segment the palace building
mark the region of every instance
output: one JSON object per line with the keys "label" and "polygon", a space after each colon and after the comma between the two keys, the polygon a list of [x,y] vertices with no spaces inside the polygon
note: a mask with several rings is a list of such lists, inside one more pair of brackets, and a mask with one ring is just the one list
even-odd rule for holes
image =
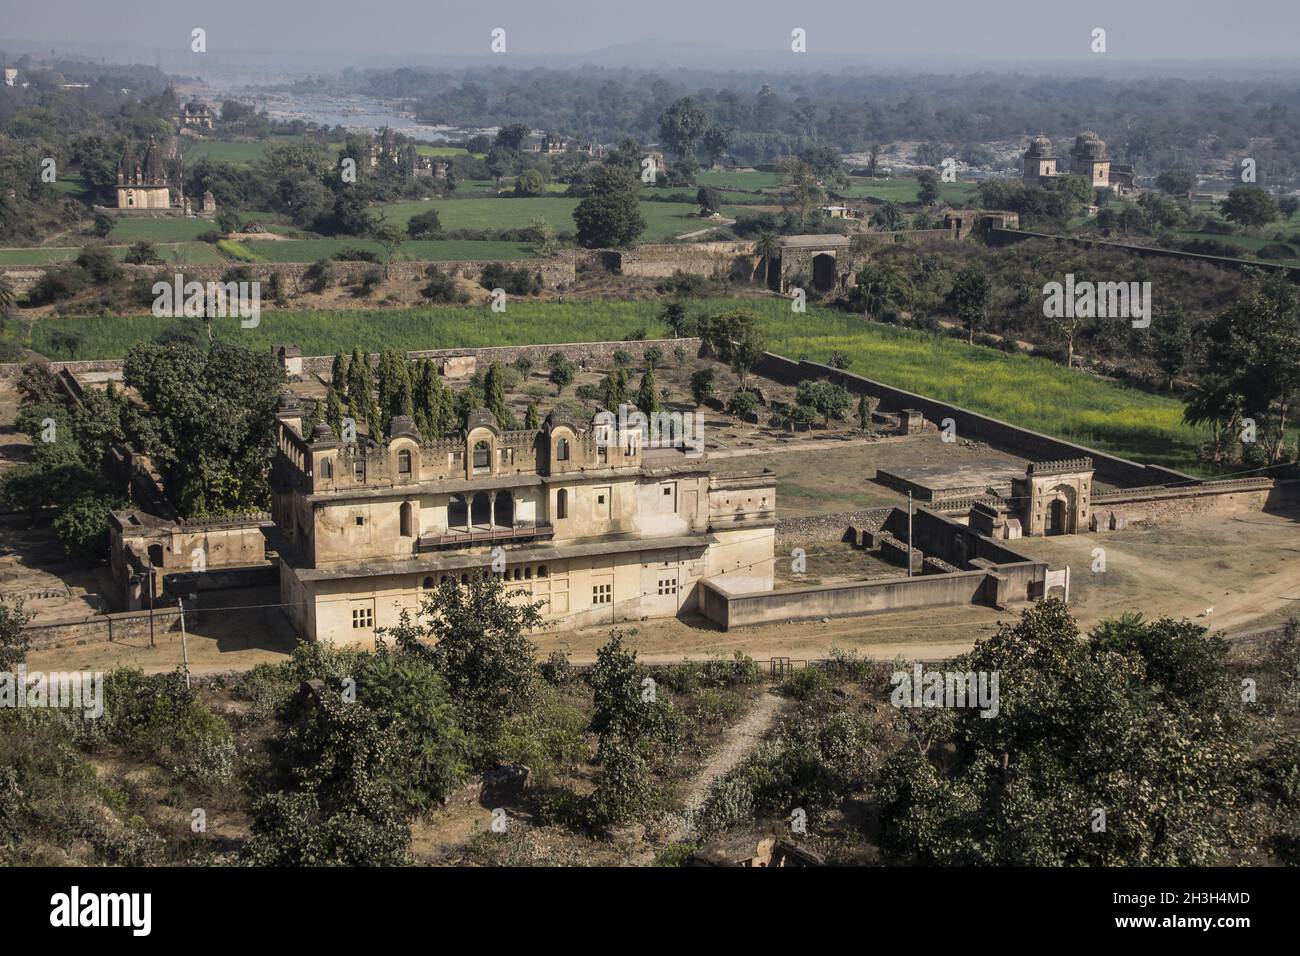
{"label": "palace building", "polygon": [[464,431],[441,441],[423,442],[410,417],[395,416],[383,444],[362,437],[342,443],[323,422],[304,437],[300,410],[288,402],[278,416],[272,514],[279,542],[281,600],[300,638],[372,646],[377,629],[396,625],[403,609],[416,616],[425,593],[445,581],[467,581],[472,574],[493,573],[525,600],[542,602],[544,618],[571,628],[670,615],[698,609],[700,581],[713,578],[740,592],[772,589],[776,483],[771,475],[721,478],[679,448],[645,448],[641,428],[619,428],[599,418],[582,424],[564,409],[553,411],[538,430],[501,430],[486,409],[470,413]]}

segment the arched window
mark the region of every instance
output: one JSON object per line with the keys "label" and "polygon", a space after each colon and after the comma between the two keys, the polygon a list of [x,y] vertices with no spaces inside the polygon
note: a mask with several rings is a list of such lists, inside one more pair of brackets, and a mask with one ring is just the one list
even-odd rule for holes
{"label": "arched window", "polygon": [[559,438],[556,443],[556,461],[568,461],[570,457],[570,445],[568,439],[564,438]]}
{"label": "arched window", "polygon": [[503,489],[497,492],[495,497],[494,514],[494,522],[496,526],[509,529],[514,527],[514,504],[511,492]]}
{"label": "arched window", "polygon": [[544,578],[548,576],[548,571],[547,566],[543,564],[538,566],[537,573],[538,578]]}
{"label": "arched window", "polygon": [[474,526],[491,527],[492,519],[492,510],[491,499],[485,491],[476,492],[471,501],[471,522]]}
{"label": "arched window", "polygon": [[432,589],[436,586],[433,577],[426,577],[423,582],[423,588],[427,590],[428,589]]}
{"label": "arched window", "polygon": [[400,523],[399,534],[404,537],[409,537],[413,536],[413,510],[412,505],[408,502],[401,504],[400,513]]}
{"label": "arched window", "polygon": [[333,475],[333,467],[331,459],[326,458],[321,461],[321,477],[324,479],[332,479]]}
{"label": "arched window", "polygon": [[480,441],[475,444],[473,451],[472,465],[474,472],[486,471],[490,470],[491,465],[490,448],[488,441]]}
{"label": "arched window", "polygon": [[410,451],[405,449],[398,452],[398,475],[407,476],[411,475],[412,469],[412,457]]}
{"label": "arched window", "polygon": [[557,491],[556,500],[556,515],[557,519],[567,519],[567,490],[561,489]]}

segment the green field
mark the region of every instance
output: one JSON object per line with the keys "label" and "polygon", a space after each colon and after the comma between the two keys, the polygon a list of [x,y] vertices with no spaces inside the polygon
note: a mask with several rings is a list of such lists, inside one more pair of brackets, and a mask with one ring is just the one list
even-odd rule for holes
{"label": "green field", "polygon": [[702,171],[697,174],[698,184],[723,188],[727,187],[746,190],[755,190],[779,187],[782,181],[780,174],[771,172],[740,172],[718,171]]}
{"label": "green field", "polygon": [[187,161],[191,163],[200,159],[207,159],[239,166],[251,165],[262,157],[271,144],[265,141],[245,142],[225,142],[204,140],[186,144],[185,153]]}
{"label": "green field", "polygon": [[[1209,436],[1182,424],[1180,402],[1118,385],[1043,360],[965,344],[954,339],[865,322],[853,316],[815,307],[793,318],[784,299],[696,301],[691,310],[698,313],[740,307],[757,313],[768,334],[770,349],[791,358],[827,359],[837,349],[849,357],[851,369],[889,384],[1143,462],[1195,471],[1195,447]],[[236,322],[217,322],[216,334],[260,350],[280,341],[300,344],[305,355],[326,354],[358,345],[373,351],[388,347],[405,350],[621,339],[638,328],[662,335],[658,302],[541,303],[515,300],[504,315],[483,307],[435,307],[409,310],[325,312],[267,311],[256,329],[241,330]],[[49,334],[56,329],[77,331],[84,337],[77,358],[120,358],[133,343],[152,339],[171,321],[146,316],[68,319],[35,323],[32,347],[45,352]]]}
{"label": "green field", "polygon": [[[881,179],[875,180],[853,177],[847,189],[834,191],[849,198],[858,199],[868,198],[903,203],[909,203],[918,201],[919,186],[915,178]],[[978,196],[977,186],[972,183],[939,183],[939,205],[968,206],[976,203]]]}
{"label": "green field", "polygon": [[170,217],[166,218],[145,218],[119,217],[109,236],[110,240],[118,242],[132,242],[143,240],[158,242],[179,242],[195,240],[199,235],[217,230],[215,223],[207,219]]}
{"label": "green field", "polygon": [[[37,247],[0,249],[0,265],[41,265],[74,260],[78,255],[81,247]],[[218,263],[224,261],[213,246],[199,242],[183,242],[179,243],[160,243],[157,247],[159,254],[169,262],[204,263]],[[130,247],[125,244],[107,247],[119,260],[125,256]]]}
{"label": "green field", "polygon": [[[379,207],[389,222],[403,227],[414,215],[432,208],[437,209],[444,230],[471,229],[510,229],[527,227],[535,218],[541,218],[558,231],[573,231],[576,227],[571,216],[579,199],[556,197],[517,198],[501,198],[435,200],[428,202],[412,201],[393,203]],[[712,224],[694,215],[698,208],[692,203],[641,202],[640,210],[648,225],[640,240],[654,242],[708,227]],[[723,215],[732,218],[744,209],[724,206]]]}
{"label": "green field", "polygon": [[[455,240],[414,240],[403,243],[394,258],[424,261],[516,260],[536,256],[535,247],[530,244],[489,241]],[[383,249],[378,243],[366,240],[339,239],[287,240],[260,240],[253,239],[235,242],[235,246],[248,250],[253,256],[252,261],[295,263],[313,262],[324,257],[330,257],[345,249],[364,249],[383,257]]]}

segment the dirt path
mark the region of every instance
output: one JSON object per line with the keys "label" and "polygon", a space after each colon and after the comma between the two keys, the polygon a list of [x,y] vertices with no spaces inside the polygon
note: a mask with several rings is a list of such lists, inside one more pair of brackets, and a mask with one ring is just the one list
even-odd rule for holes
{"label": "dirt path", "polygon": [[683,803],[685,817],[689,821],[702,806],[714,782],[743,760],[758,744],[762,737],[772,725],[783,705],[784,700],[770,689],[755,701],[754,705],[741,721],[724,732],[722,742],[692,779],[685,792]]}

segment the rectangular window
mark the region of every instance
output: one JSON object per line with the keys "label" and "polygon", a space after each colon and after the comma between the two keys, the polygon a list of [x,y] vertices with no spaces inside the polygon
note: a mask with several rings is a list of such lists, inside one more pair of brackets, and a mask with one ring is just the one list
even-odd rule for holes
{"label": "rectangular window", "polygon": [[612,584],[593,585],[593,604],[598,605],[606,605],[612,603]]}
{"label": "rectangular window", "polygon": [[678,585],[676,579],[660,579],[658,582],[658,595],[676,595]]}
{"label": "rectangular window", "polygon": [[352,610],[352,625],[353,629],[368,629],[372,628],[374,624],[373,615],[373,608],[369,606],[355,607]]}
{"label": "rectangular window", "polygon": [[366,478],[366,469],[364,461],[358,461],[354,463],[354,479],[359,482],[364,482]]}

